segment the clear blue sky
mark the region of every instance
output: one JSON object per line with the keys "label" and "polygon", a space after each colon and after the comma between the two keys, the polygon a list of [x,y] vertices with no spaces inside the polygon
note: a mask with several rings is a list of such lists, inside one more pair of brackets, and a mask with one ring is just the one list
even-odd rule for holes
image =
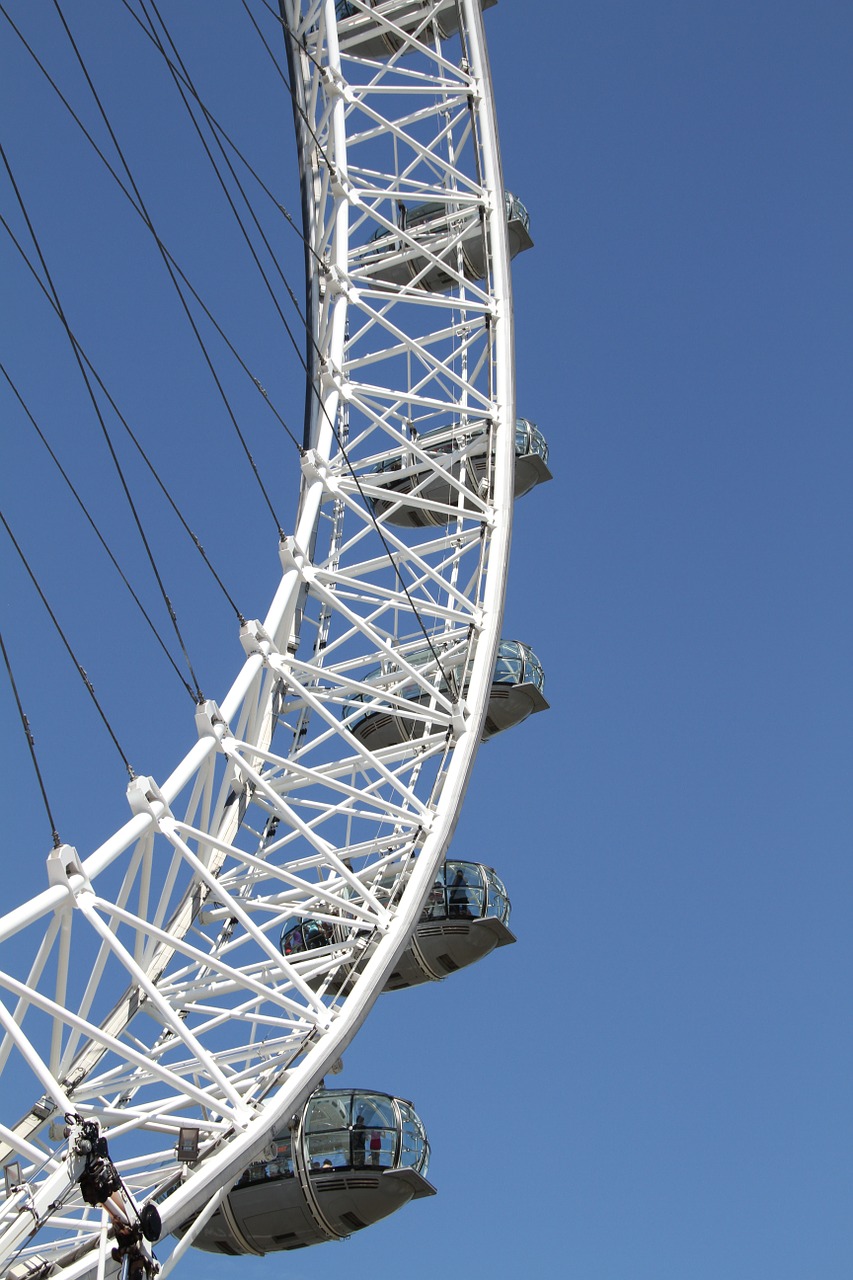
{"label": "clear blue sky", "polygon": [[[517,944],[439,986],[383,998],[349,1054],[341,1080],[411,1097],[429,1128],[438,1193],[346,1243],[265,1260],[191,1259],[182,1276],[449,1280],[534,1274],[590,1280],[843,1280],[853,1259],[850,988],[851,984],[851,446],[853,10],[836,0],[502,2],[487,15],[507,183],[529,205],[536,248],[515,265],[519,409],[547,432],[556,480],[519,504],[505,633],[531,642],[545,662],[551,711],[483,749],[453,851],[494,864],[510,887]],[[234,446],[197,355],[163,314],[168,296],[157,261],[77,143],[4,26],[0,99],[9,152],[84,338],[176,486],[249,616],[261,614],[276,571],[274,528],[248,503]],[[4,388],[0,388],[7,451],[0,492],[139,771],[163,776],[192,738],[191,707],[117,592]],[[119,6],[99,1],[67,8],[176,256],[191,262],[288,418],[301,422],[301,378],[238,250],[223,260],[225,216],[179,157],[180,125],[165,135],[142,86],[157,68]],[[122,775],[18,566],[7,555],[2,620],[64,838],[86,852],[126,815]],[[164,5],[191,68],[295,214],[298,208],[289,106],[273,75],[258,71],[237,3]],[[117,497],[107,497],[103,451],[57,332],[4,238],[0,258],[9,285],[0,342],[23,393],[118,539],[128,522]],[[49,839],[7,690],[3,691],[8,901],[41,888]],[[219,696],[240,661],[235,628],[164,520],[171,591],[187,622],[206,694]],[[290,520],[296,493],[291,451],[244,392],[240,404]],[[76,83],[49,3],[10,5],[65,84]],[[281,227],[288,267],[299,280],[299,248]],[[20,226],[4,175],[0,208]]]}

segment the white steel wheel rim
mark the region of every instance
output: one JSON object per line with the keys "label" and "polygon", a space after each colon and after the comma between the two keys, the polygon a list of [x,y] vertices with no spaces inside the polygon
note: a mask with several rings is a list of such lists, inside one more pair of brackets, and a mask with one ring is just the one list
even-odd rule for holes
{"label": "white steel wheel rim", "polygon": [[[245,664],[222,704],[198,709],[199,740],[167,780],[135,779],[128,791],[133,818],[87,858],[64,847],[49,858],[50,888],[0,921],[3,1058],[21,1061],[55,1110],[0,1128],[4,1158],[23,1161],[36,1216],[65,1196],[62,1227],[29,1244],[32,1216],[21,1214],[22,1192],[13,1193],[0,1213],[0,1253],[5,1268],[38,1252],[71,1278],[96,1267],[101,1214],[82,1205],[49,1124],[67,1111],[99,1117],[109,1129],[112,1155],[138,1199],[160,1190],[164,1235],[197,1215],[203,1223],[249,1161],[301,1106],[356,1033],[411,935],[449,843],[480,739],[500,634],[511,524],[515,414],[510,274],[502,182],[480,5],[461,0],[465,62],[457,67],[431,39],[428,10],[418,40],[387,22],[403,48],[383,60],[362,59],[338,45],[334,3],[283,1],[282,9],[293,37],[298,139],[306,182],[317,379],[295,533],[282,544],[282,579],[265,621],[244,626]],[[412,437],[409,423],[427,429],[444,415],[488,424],[489,492],[474,495],[452,475],[459,510],[446,524],[401,533],[364,503],[383,492],[376,463],[409,447],[424,468],[447,468]],[[369,233],[392,234],[396,201],[436,200],[484,226],[491,268],[484,284],[466,280],[460,252],[439,245],[432,257],[458,280],[448,295],[375,280],[366,261]],[[348,943],[286,960],[276,942],[285,917],[323,914],[347,925]],[[415,723],[414,737],[372,754],[348,729],[365,706],[390,704]],[[436,671],[407,659],[430,644],[434,655],[465,649],[464,679],[454,698]],[[199,1127],[204,1160],[182,1178],[172,1150],[181,1124]],[[363,963],[344,996],[324,996],[317,983],[334,984],[361,955]],[[417,718],[402,687],[414,679],[424,691]],[[32,962],[25,978],[9,958],[28,946]],[[383,145],[396,163],[376,169]],[[193,1238],[191,1232],[171,1255],[176,1262]],[[346,461],[337,439],[349,436]]]}

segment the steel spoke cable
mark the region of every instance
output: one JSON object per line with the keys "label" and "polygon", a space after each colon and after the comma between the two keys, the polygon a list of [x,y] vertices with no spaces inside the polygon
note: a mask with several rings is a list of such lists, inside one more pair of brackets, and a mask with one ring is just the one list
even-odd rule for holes
{"label": "steel spoke cable", "polygon": [[2,361],[0,361],[0,370],[32,426],[35,430],[92,529],[119,575],[179,679],[190,696],[195,700],[195,693],[178,666],[156,626],[123,570],[79,493],[61,463]]}
{"label": "steel spoke cable", "polygon": [[71,346],[76,362],[84,381],[88,395],[118,475],[124,493],[150,564],[171,620],[194,685],[198,702],[203,702],[203,696],[182,636],[175,611],[167,592],[136,506],[133,499],[99,404],[71,329],[64,312],[55,286],[4,149],[0,142],[0,154],[14,191],[51,293],[56,303],[58,314]]}
{"label": "steel spoke cable", "polygon": [[[156,46],[166,62],[179,89],[182,82],[198,103],[207,120],[215,138],[218,131],[226,139],[266,193],[293,226],[292,220],[209,111],[197,92],[156,4],[152,6],[180,64],[180,70],[174,66],[157,35],[149,15],[145,14],[151,29],[146,28],[127,0],[121,1],[146,35]],[[224,151],[221,143],[217,137],[217,143],[239,191],[248,209],[281,280],[290,297],[310,344],[318,358],[323,361],[323,353],[299,305],[294,293],[262,228],[252,205]],[[243,234],[289,337],[300,364],[308,379],[312,378],[309,366],[291,331],[238,214],[231,197],[199,129],[183,91],[180,91],[184,102]],[[326,264],[303,233],[299,233],[306,250],[324,271]],[[322,147],[309,125],[309,131],[329,164]],[[277,64],[275,64],[289,92],[290,86]],[[299,445],[289,428],[283,425],[303,453],[303,446]],[[265,389],[253,378],[263,395]],[[264,40],[265,46],[275,62],[274,56]],[[145,13],[145,0],[140,0],[141,6]],[[249,12],[256,30],[257,25]]]}
{"label": "steel spoke cable", "polygon": [[[302,121],[316,146],[332,177],[337,173],[336,167],[330,159],[294,92],[290,81],[281,68],[276,57],[262,33],[245,0],[242,0],[243,6],[263,44],[274,66],[288,91],[294,110]],[[263,4],[267,8],[282,31],[285,40],[292,38],[282,16],[274,10],[267,0],[262,0]],[[301,44],[300,49],[312,63],[319,73],[324,69],[317,60],[305,46]]]}
{"label": "steel spoke cable", "polygon": [[[324,266],[323,261],[285,206],[277,198],[225,128],[198,94],[186,75],[176,68],[151,30],[147,28],[131,6],[130,0],[122,0],[123,5],[144,34],[155,46],[164,58],[173,74],[175,73],[196,100],[214,132],[224,140],[299,238],[307,252],[311,254],[319,265]],[[305,323],[299,302],[285,279],[285,285],[301,321]],[[162,26],[166,27],[158,12]],[[170,43],[174,46],[174,41],[169,37]],[[276,69],[282,74],[277,64]]]}
{"label": "steel spoke cable", "polygon": [[[246,621],[244,617],[208,556],[198,536],[190,526],[148,455],[76,336],[74,342],[92,376],[139,454],[179,522],[193,543],[241,625]],[[0,213],[0,221],[57,317],[61,319],[59,308],[5,218]]]}
{"label": "steel spoke cable", "polygon": [[[148,34],[165,59],[203,146],[278,313],[307,378],[311,380],[311,371],[278,304],[275,295],[216,163],[203,136],[181,85],[182,80],[210,123],[210,118],[154,0],[152,6],[180,66],[180,72],[174,66],[157,34],[153,23],[145,7],[145,0],[139,2],[150,27]],[[264,233],[251,202],[245,192],[215,132],[211,129],[230,173],[246,205],[265,246],[293,302],[309,341],[321,362],[323,354],[315,337],[295,299],[293,292]],[[346,451],[331,419],[320,401],[320,406],[345,457]],[[303,242],[321,266],[325,265],[303,236]],[[137,15],[131,10],[127,0],[122,1],[139,23]],[[312,393],[316,395],[316,391],[312,386]]]}
{"label": "steel spoke cable", "polygon": [[[238,363],[263,398],[266,404],[297,448],[301,450],[301,444],[273,403],[259,378],[254,375],[193,285],[166,246],[158,238],[154,229],[133,194],[127,187],[40,59],[11,18],[1,2],[0,13],[7,21],[65,108],[138,216],[146,226],[194,299]],[[300,319],[305,323],[300,311]],[[276,204],[275,197],[269,194]],[[137,22],[139,17],[133,15]]]}
{"label": "steel spoke cable", "polygon": [[0,511],[0,519],[21,561],[51,619],[55,628],[91,697],[100,717],[122,760],[131,780],[136,776],[103,709],[88,675],[76,656],[38,580],[2,511]]}
{"label": "steel spoke cable", "polygon": [[59,0],[54,0],[54,4],[73,50],[136,197],[154,236],[155,242],[181,302],[183,310],[195,336],[233,427],[241,444],[265,503],[276,526],[280,538],[284,538],[284,532],[258,468],[201,334],[179,284],[178,280],[148,212],[141,194],[86,66],[63,14]]}
{"label": "steel spoke cable", "polygon": [[[142,28],[145,33],[157,46],[168,65],[173,75],[178,81],[182,80],[186,87],[191,93],[198,103],[202,111],[211,123],[226,139],[250,170],[261,185],[263,190],[267,193],[276,205],[277,208],[281,209],[279,203],[266,186],[237,149],[234,144],[208,111],[204,103],[199,96],[180,57],[163,19],[156,7],[156,4],[151,4],[157,14],[159,20],[181,66],[180,72],[170,60],[156,34],[153,29],[149,31],[143,26],[139,18],[130,7],[129,0],[122,0],[122,1]],[[254,211],[252,204],[239,181],[232,167],[226,158],[226,162],[237,186],[247,206],[258,229],[264,244],[268,251],[282,281],[290,296],[306,334],[308,340],[311,345],[316,356],[322,361],[325,356],[317,341],[310,326],[297,301],[290,285],[279,264],[275,254],[268,241],[259,223]],[[309,240],[300,232],[300,237],[306,250],[313,258],[321,270],[325,271],[326,264],[323,258],[318,254]],[[285,326],[290,337],[301,365],[307,377],[310,377],[310,370],[303,354],[293,339],[291,332],[285,321]],[[334,169],[325,153],[319,140],[310,128],[310,125],[303,111],[302,115],[309,130],[326,162],[330,169]],[[292,92],[289,84],[275,61],[274,56],[264,40],[265,46],[268,50],[292,98]],[[223,182],[223,189],[230,204],[233,210],[234,207],[229,194]],[[258,29],[250,12],[247,10],[256,30]],[[145,0],[139,0],[144,12]],[[257,263],[257,258],[250,244],[249,246]],[[222,183],[222,180],[217,169],[217,176]],[[265,282],[269,289],[269,284],[264,275]],[[218,145],[225,156],[220,142]],[[241,230],[245,231],[240,222]],[[211,163],[216,167],[211,157]],[[288,214],[288,220],[292,222]],[[276,302],[274,296],[272,301]],[[302,445],[299,450],[302,451]],[[236,210],[234,210],[236,216]]]}
{"label": "steel spoke cable", "polygon": [[[277,297],[209,146],[197,121],[182,83],[182,79],[206,116],[207,114],[184,62],[155,3],[151,6],[157,17],[178,62],[182,76],[177,71],[170,59],[145,8],[145,0],[140,0],[140,5],[150,25],[152,38],[165,60],[188,114],[242,234],[292,346],[298,357],[304,363],[302,353],[289,323],[282,310]],[[281,279],[295,303],[295,297],[249,199],[215,131],[211,130],[223,159],[256,227],[258,233]],[[303,326],[306,321],[297,306],[297,313]]]}
{"label": "steel spoke cable", "polygon": [[51,829],[53,848],[58,849],[62,843],[54,820],[42,774],[39,765],[35,748],[35,743],[28,718],[22,704],[3,637],[0,630],[0,646],[13,694],[24,731],[45,809]]}

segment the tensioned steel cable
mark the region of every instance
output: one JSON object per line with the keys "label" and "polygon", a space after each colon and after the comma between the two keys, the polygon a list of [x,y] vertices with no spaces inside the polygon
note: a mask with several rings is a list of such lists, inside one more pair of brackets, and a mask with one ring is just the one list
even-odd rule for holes
{"label": "tensioned steel cable", "polygon": [[126,498],[177,637],[193,683],[199,703],[203,702],[203,696],[181,633],[174,608],[168,595],[137,509],[131,494],[102,412],[60,300],[33,226],[4,149],[0,142],[0,157],[7,172],[51,293],[56,304],[58,314],[70,343],[76,362],[82,376],[94,411],[100,426]]}
{"label": "tensioned steel cable", "polygon": [[0,359],[0,370],[32,426],[35,430],[95,534],[119,575],[179,679],[190,696],[195,701],[195,695],[191,686],[182,673],[156,626],[121,567],[117,559],[83,500],[57,456],[5,366]]}
{"label": "tensioned steel cable", "polygon": [[[299,231],[292,219],[210,111],[199,95],[156,4],[152,5],[180,65],[176,67],[165,50],[145,9],[145,0],[139,0],[150,26],[150,31],[132,8],[129,0],[121,1],[146,36],[160,52],[180,90],[182,84],[195,100],[204,115],[236,185],[249,211],[264,245],[289,296],[315,354],[322,360],[323,354],[297,300],[294,292],[261,226],[252,204],[228,159],[218,135],[223,137],[291,226],[296,229],[305,249],[322,270],[326,265],[304,233]],[[305,356],[295,340],[244,227],[221,175],[182,91],[182,97],[225,195],[240,226],[249,248],[287,332],[294,350],[307,378],[312,377]],[[289,93],[290,86],[249,10],[252,22]],[[294,98],[294,103],[325,161],[331,165],[305,114]],[[303,449],[285,423],[286,429],[302,453]],[[257,379],[253,379],[261,391],[265,394]]]}
{"label": "tensioned steel cable", "polygon": [[[148,29],[131,6],[130,0],[122,0],[123,5],[144,34],[160,52],[173,75],[183,82],[184,86],[195,99],[214,133],[224,140],[299,238],[307,252],[322,266],[323,261],[285,206],[280,202],[222,124],[213,113],[184,73],[174,66],[152,29]],[[299,303],[286,278],[282,277],[283,281],[303,325],[305,321]],[[180,62],[174,42],[168,32],[164,21],[158,11],[158,17]],[[269,46],[263,41],[269,52]]]}
{"label": "tensioned steel cable", "polygon": [[38,580],[3,513],[0,510],[0,519],[5,529],[52,621],[56,630],[86,687],[101,718],[123,762],[131,780],[136,776],[101,705],[88,675],[76,656]]}
{"label": "tensioned steel cable", "polygon": [[[151,26],[150,31],[132,8],[128,0],[121,1],[146,36],[157,48],[179,86],[182,84],[197,102],[209,125],[236,185],[249,211],[280,278],[292,302],[314,352],[322,360],[323,354],[300,307],[292,288],[260,224],[251,202],[226,156],[218,135],[225,139],[279,211],[297,232],[306,250],[321,268],[325,269],[325,263],[306,236],[295,225],[292,218],[263,181],[200,97],[161,15],[154,4],[153,7],[180,64],[180,69],[170,59],[157,35],[149,15],[145,15]],[[184,97],[184,101],[214,170],[244,235],[280,316],[281,312],[268,280],[261,267],[256,253],[238,216],[230,195]],[[310,377],[310,371],[302,351],[296,343],[289,327],[282,316],[287,331],[304,372]],[[289,93],[291,87],[277,63],[265,39],[251,18]],[[300,114],[326,161],[330,164],[304,113],[300,110]],[[298,443],[289,428],[283,424],[302,453],[303,449]],[[263,393],[258,380],[253,377],[255,383]],[[145,13],[144,0],[139,1]]]}
{"label": "tensioned steel cable", "polygon": [[62,842],[55,823],[42,774],[39,765],[35,748],[35,743],[28,718],[22,704],[3,637],[0,630],[0,646],[13,694],[27,742],[42,798],[50,826],[54,849],[61,847]]}
{"label": "tensioned steel cable", "polygon": [[[291,83],[279,65],[277,60],[261,31],[245,0],[242,0],[243,6],[264,46],[276,70],[283,81],[296,111],[303,122],[332,176],[336,176],[336,168],[316,134],[306,114],[293,91]],[[267,0],[261,0],[280,26],[286,38],[289,38],[289,33],[281,14],[274,11]],[[319,72],[323,69],[307,48],[299,46]]]}
{"label": "tensioned steel cable", "polygon": [[[206,154],[278,315],[296,354],[301,360],[302,352],[289,323],[282,310],[277,297],[239,213],[231,194],[192,110],[188,97],[177,71],[168,56],[145,6],[145,0],[140,0],[140,5],[149,23],[151,37],[165,60],[201,144]],[[261,240],[286,288],[290,289],[274,251],[262,228],[259,220],[215,131],[211,130],[221,155],[254,223]],[[190,92],[204,112],[203,106],[184,62],[156,5],[152,0],[152,8],[173,51]],[[303,327],[306,320],[296,308]]]}
{"label": "tensioned steel cable", "polygon": [[148,224],[151,229],[160,254],[179,297],[186,316],[195,336],[233,427],[240,441],[266,505],[275,523],[280,538],[284,538],[284,531],[250,449],[237,419],[191,311],[188,305],[148,212],[144,201],[86,66],[67,23],[58,0],[54,0],[54,5],[107,130]]}
{"label": "tensioned steel cable", "polygon": [[[178,520],[200,554],[204,562],[236,616],[241,626],[245,622],[245,618],[210,560],[198,536],[188,523],[162,478],[120,409],[77,337],[73,335],[77,349],[108,403],[136,449]],[[60,319],[59,308],[5,218],[0,213],[0,221],[49,304]]]}
{"label": "tensioned steel cable", "polygon": [[[29,43],[9,15],[4,6],[0,2],[0,13],[5,18],[44,77],[138,216],[156,239],[156,234],[136,200],[125,184]],[[264,399],[267,406],[288,435],[296,448],[301,451],[302,445],[270,399],[259,378],[254,375],[198,292],[168,249],[161,241],[160,247],[194,299],[247,376]],[[268,189],[264,187],[279,211],[290,217]],[[138,16],[134,14],[135,21],[139,22]]]}

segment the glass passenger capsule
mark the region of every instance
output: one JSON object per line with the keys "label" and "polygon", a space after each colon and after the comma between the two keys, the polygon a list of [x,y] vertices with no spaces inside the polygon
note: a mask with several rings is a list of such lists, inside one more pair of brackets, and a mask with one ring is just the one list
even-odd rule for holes
{"label": "glass passenger capsule", "polygon": [[[486,246],[479,208],[475,204],[456,211],[449,210],[447,204],[436,201],[409,208],[401,204],[398,208],[398,232],[390,232],[381,227],[365,245],[350,252],[350,269],[356,276],[395,285],[411,284],[431,292],[443,292],[456,286],[459,274],[471,281],[482,281],[486,271]],[[532,247],[527,209],[518,198],[506,191],[505,206],[510,258]]]}
{"label": "glass passenger capsule", "polygon": [[290,1250],[345,1237],[385,1217],[413,1199],[436,1194],[426,1177],[430,1150],[424,1127],[410,1103],[383,1093],[343,1089],[319,1090],[309,1098],[297,1127],[276,1134],[266,1151],[246,1169],[225,1200],[192,1243],[199,1249],[232,1255],[259,1254]]}
{"label": "glass passenger capsule", "polygon": [[[509,928],[510,902],[504,885],[493,869],[482,864],[454,859],[445,862],[439,872],[414,933],[385,986],[385,990],[394,990],[440,979],[483,958],[496,948],[515,942],[515,936]],[[280,946],[283,956],[290,958],[347,943],[345,927],[307,917],[291,917],[282,928]],[[372,953],[373,944],[367,944],[354,968],[342,981],[326,986],[326,990],[339,994],[350,986],[356,972]]]}
{"label": "glass passenger capsule", "polygon": [[[402,49],[405,42],[392,30],[382,23],[379,16],[387,18],[405,33],[416,33],[422,29],[425,17],[432,11],[440,38],[444,38],[458,32],[457,0],[445,0],[436,7],[434,0],[366,0],[365,6],[373,9],[376,13],[365,13],[349,0],[337,0],[338,38],[342,51],[367,57],[382,57]],[[485,9],[493,6],[498,0],[481,0],[481,7]]]}
{"label": "glass passenger capsule", "polygon": [[493,869],[481,864],[453,859],[446,861],[435,882],[410,945],[402,954],[386,985],[388,991],[440,979],[483,958],[496,948],[516,942],[515,936],[509,928],[510,902],[504,885]]}
{"label": "glass passenger capsule", "polygon": [[[467,493],[479,494],[487,478],[489,463],[489,434],[486,424],[481,421],[424,433],[415,443],[429,456],[432,466],[412,449],[384,461],[372,472],[362,477],[369,484],[379,482],[389,495],[388,499],[374,496],[368,499],[375,513],[394,525],[408,527],[443,526],[465,509]],[[517,418],[515,440],[514,498],[520,498],[535,486],[553,478],[548,463],[548,445],[536,424],[525,418]],[[436,473],[435,464],[441,465],[445,474]]]}
{"label": "glass passenger capsule", "polygon": [[[431,701],[428,688],[412,680],[393,684],[394,671],[375,674],[366,681],[378,685],[376,695],[357,693],[354,700],[373,704],[368,711],[349,722],[349,730],[371,751],[397,745],[432,731],[430,718],[418,709]],[[544,670],[534,652],[522,642],[504,639],[500,643],[490,691],[482,738],[483,742],[550,706],[544,696]],[[459,679],[465,660],[465,652],[439,653],[442,669],[436,688],[447,697],[450,691],[450,679]],[[436,681],[436,661],[431,649],[405,655],[410,666],[433,669],[425,678],[425,684]],[[399,706],[382,705],[382,688],[413,704],[411,711]],[[462,674],[462,695],[468,684]]]}

